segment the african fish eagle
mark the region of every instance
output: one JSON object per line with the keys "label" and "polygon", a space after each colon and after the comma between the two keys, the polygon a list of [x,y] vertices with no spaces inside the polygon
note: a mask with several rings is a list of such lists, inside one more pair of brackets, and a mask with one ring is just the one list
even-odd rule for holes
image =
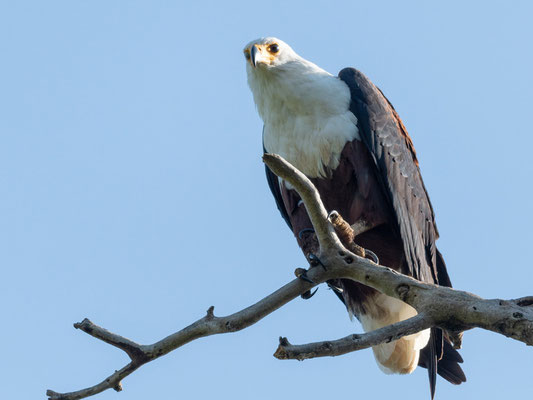
{"label": "african fish eagle", "polygon": [[[263,140],[264,152],[279,154],[310,178],[316,187],[327,210],[336,210],[356,231],[355,243],[376,254],[381,264],[422,281],[452,287],[444,261],[435,244],[438,236],[433,210],[421,176],[413,143],[393,106],[383,94],[365,75],[353,68],[344,68],[336,77],[298,55],[287,43],[276,38],[268,37],[252,41],[244,48],[248,80],[258,112],[264,123]],[[437,373],[452,383],[459,384],[467,380],[461,368],[462,359],[441,329],[433,328],[373,347],[374,356],[379,367],[386,373],[410,374],[418,365],[428,369],[431,394],[433,399]],[[366,332],[415,316],[417,311],[407,304],[354,281],[341,279],[328,283],[333,287],[351,315],[355,315]],[[309,218],[298,194],[287,184],[266,168],[267,180],[281,214],[295,235],[299,245],[307,257],[318,249]]]}

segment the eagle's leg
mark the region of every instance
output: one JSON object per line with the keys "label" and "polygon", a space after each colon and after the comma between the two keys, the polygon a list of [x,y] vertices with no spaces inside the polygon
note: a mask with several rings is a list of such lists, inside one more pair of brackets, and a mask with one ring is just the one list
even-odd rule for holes
{"label": "eagle's leg", "polygon": [[319,245],[313,228],[306,228],[299,231],[298,234],[299,243],[311,267],[315,267],[320,265],[324,270],[328,270],[326,267],[315,253],[319,250]]}
{"label": "eagle's leg", "polygon": [[[319,247],[316,237],[315,232],[313,228],[304,228],[299,231],[297,235],[298,241],[303,251],[310,263],[311,267],[316,265],[310,260],[314,258],[320,261],[314,254],[318,249]],[[306,269],[299,268],[295,270],[295,275],[301,279],[308,282],[313,283],[306,275]],[[318,288],[313,291],[308,291],[302,294],[301,298],[306,300],[311,298],[315,294]]]}
{"label": "eagle's leg", "polygon": [[335,230],[340,240],[346,248],[355,254],[361,257],[365,258],[369,258],[373,260],[376,264],[379,264],[379,259],[375,253],[370,250],[364,248],[355,243],[355,232],[348,222],[344,220],[340,214],[334,210],[329,213],[328,218]]}
{"label": "eagle's leg", "polygon": [[[297,268],[294,272],[296,277],[303,280],[304,281],[313,284],[317,284],[307,276],[307,270],[306,270],[302,268]],[[314,296],[315,292],[316,293],[318,289],[317,287],[314,291],[307,291],[301,295],[301,299],[307,300]]]}

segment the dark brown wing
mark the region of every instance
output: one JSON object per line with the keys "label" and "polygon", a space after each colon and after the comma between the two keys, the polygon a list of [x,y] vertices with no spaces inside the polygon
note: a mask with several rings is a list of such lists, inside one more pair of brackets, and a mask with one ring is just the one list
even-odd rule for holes
{"label": "dark brown wing", "polygon": [[439,283],[437,268],[435,242],[438,236],[432,207],[422,180],[413,144],[395,110],[377,88],[360,72],[352,68],[346,68],[339,73],[339,77],[348,85],[351,93],[350,109],[357,118],[360,134],[374,160],[382,186],[396,217],[398,230],[402,239],[408,270],[403,272],[425,282]]}
{"label": "dark brown wing", "polygon": [[[395,109],[379,89],[375,86],[358,69],[346,68],[339,73],[339,78],[348,85],[351,95],[350,111],[357,117],[360,136],[374,159],[375,167],[383,189],[396,218],[397,228],[403,243],[407,271],[401,271],[422,281],[452,287],[442,256],[438,251],[435,243],[438,237],[438,232],[435,221],[434,212],[421,176],[413,143]],[[461,357],[448,343],[443,341],[443,335],[440,329],[432,328],[430,343],[421,352],[420,364],[428,369],[432,399],[434,394],[437,372],[451,382],[457,384],[466,381],[465,375],[457,363],[462,361]]]}
{"label": "dark brown wing", "polygon": [[[282,198],[278,177],[270,171],[270,169],[265,164],[265,171],[268,184],[271,191],[275,199],[276,205],[282,216],[291,230],[293,230],[293,228]],[[266,150],[263,143],[263,153],[266,153]]]}

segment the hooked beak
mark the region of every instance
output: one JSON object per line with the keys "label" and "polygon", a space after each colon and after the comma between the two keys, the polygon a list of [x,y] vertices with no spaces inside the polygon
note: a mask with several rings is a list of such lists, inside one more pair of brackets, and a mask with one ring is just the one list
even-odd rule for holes
{"label": "hooked beak", "polygon": [[250,50],[250,59],[251,63],[254,68],[256,67],[257,61],[260,57],[260,52],[256,45],[253,45]]}

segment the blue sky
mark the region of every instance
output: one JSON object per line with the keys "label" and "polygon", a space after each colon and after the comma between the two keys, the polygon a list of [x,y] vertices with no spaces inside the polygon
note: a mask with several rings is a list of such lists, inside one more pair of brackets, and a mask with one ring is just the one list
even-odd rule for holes
{"label": "blue sky", "polygon": [[[438,244],[445,257],[455,287],[489,298],[513,298],[532,294],[533,272],[529,255],[533,239],[531,201],[531,95],[533,87],[531,4],[525,1],[417,2],[372,1],[296,2],[61,1],[21,1],[0,3],[0,170],[2,227],[0,231],[0,293],[3,394],[4,398],[43,399],[46,388],[67,392],[94,384],[127,362],[125,355],[71,327],[85,317],[113,331],[143,343],[151,343],[203,316],[210,304],[220,316],[246,307],[291,279],[294,268],[306,264],[294,240],[277,211],[266,184],[261,159],[261,124],[246,83],[243,45],[260,36],[279,36],[302,55],[333,73],[352,65],[367,74],[395,105],[414,140],[426,185],[435,209],[441,237]],[[295,343],[337,338],[362,330],[324,286],[311,301],[297,300],[243,332],[198,340],[142,368],[124,381],[123,393],[105,392],[98,399],[238,398],[243,399],[355,397],[428,399],[426,370],[407,376],[386,376],[379,371],[369,350],[331,359],[280,362],[272,357],[280,334]],[[478,329],[465,334],[463,354],[468,382],[457,388],[439,379],[436,398],[472,399],[528,398],[533,394],[529,381],[533,352],[523,344]]]}

